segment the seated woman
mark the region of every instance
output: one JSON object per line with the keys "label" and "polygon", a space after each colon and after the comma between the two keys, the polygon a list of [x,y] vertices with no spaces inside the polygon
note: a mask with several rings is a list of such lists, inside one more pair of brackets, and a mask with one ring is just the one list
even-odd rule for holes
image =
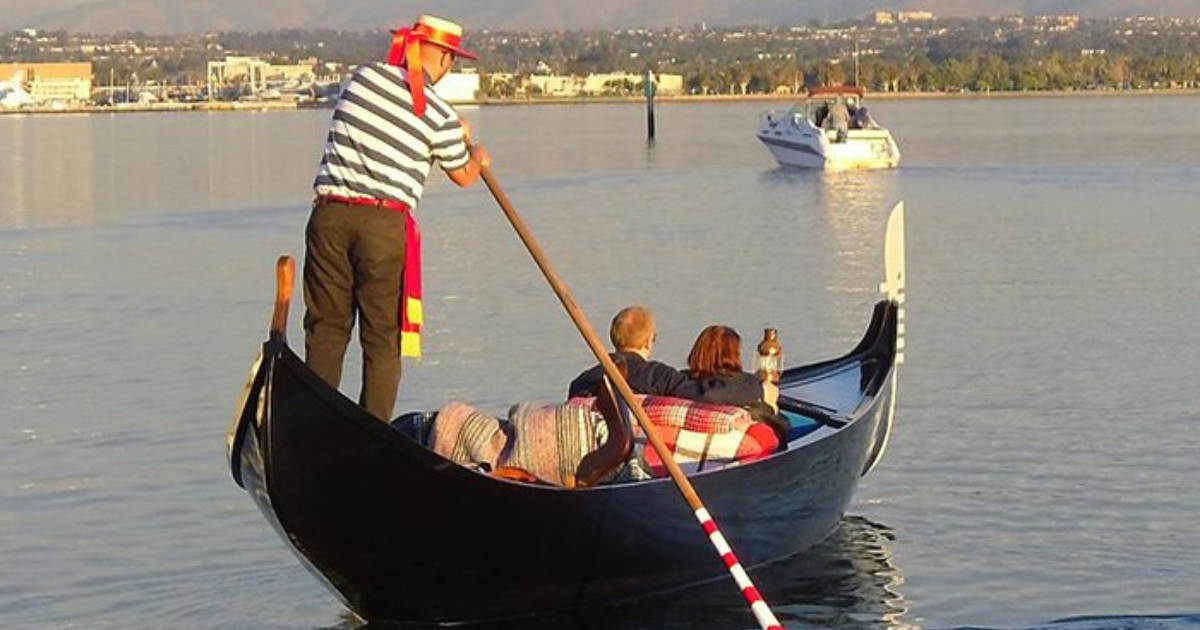
{"label": "seated woman", "polygon": [[741,360],[741,338],[735,330],[727,326],[713,325],[703,330],[694,343],[688,357],[687,381],[676,387],[672,395],[699,401],[739,406],[748,410],[753,420],[768,423],[776,433],[781,444],[785,444],[789,423],[777,411],[778,388],[772,383],[763,381],[756,375],[743,370]]}

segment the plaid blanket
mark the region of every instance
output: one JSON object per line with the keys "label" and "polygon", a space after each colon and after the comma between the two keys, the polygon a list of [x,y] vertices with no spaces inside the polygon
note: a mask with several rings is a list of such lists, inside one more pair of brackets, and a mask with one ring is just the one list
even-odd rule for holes
{"label": "plaid blanket", "polygon": [[[779,440],[773,429],[765,423],[753,421],[748,410],[736,406],[701,402],[681,398],[662,396],[639,396],[643,408],[677,463],[685,473],[693,473],[757,459],[770,455],[779,448]],[[666,466],[649,442],[640,426],[634,423],[634,458],[629,475],[633,479],[668,476]],[[594,404],[594,398],[572,399],[572,405]]]}
{"label": "plaid blanket", "polygon": [[[689,474],[756,460],[768,456],[778,448],[779,440],[774,430],[763,422],[752,422],[748,426],[723,433],[693,431],[674,427],[659,427],[658,433],[680,467],[685,473]],[[635,431],[635,451],[642,462],[641,466],[655,477],[668,477],[667,467],[645,437],[639,426]]]}
{"label": "plaid blanket", "polygon": [[752,421],[748,410],[736,406],[695,401],[683,398],[664,396],[645,396],[640,398],[642,405],[652,423],[657,427],[671,427],[699,433],[727,433],[747,429]]}

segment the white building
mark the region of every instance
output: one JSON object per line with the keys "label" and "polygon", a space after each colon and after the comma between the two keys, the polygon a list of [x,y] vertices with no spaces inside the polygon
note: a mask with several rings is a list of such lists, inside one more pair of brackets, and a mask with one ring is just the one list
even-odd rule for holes
{"label": "white building", "polygon": [[90,100],[92,83],[92,66],[90,62],[77,63],[0,63],[0,81],[5,85],[1,89],[5,94],[2,98],[13,107],[24,104],[51,105],[67,105],[83,103]]}
{"label": "white building", "polygon": [[452,72],[447,74],[440,79],[434,88],[437,94],[450,103],[465,103],[477,101],[481,86],[481,77],[474,69],[465,69],[461,72]]}
{"label": "white building", "polygon": [[684,91],[684,86],[683,75],[679,74],[656,74],[657,82],[657,94],[667,96],[682,95]]}
{"label": "white building", "polygon": [[641,84],[644,79],[644,75],[637,75],[625,72],[616,72],[613,73],[590,74],[584,79],[582,93],[590,95],[620,94],[631,93],[635,90],[640,89]]}
{"label": "white building", "polygon": [[534,74],[529,77],[529,85],[534,88],[543,95],[552,96],[576,96],[582,92],[583,82],[578,76],[566,75]]}
{"label": "white building", "polygon": [[6,80],[0,80],[0,107],[12,109],[29,105],[33,103],[33,99],[24,89],[23,85],[25,81],[23,72],[19,72]]}
{"label": "white building", "polygon": [[[568,97],[583,95],[595,96],[628,94],[634,96],[641,96],[646,75],[624,72],[590,74],[584,78],[573,75],[532,75],[528,78],[530,86],[535,87],[542,95]],[[678,74],[657,74],[656,78],[657,82],[657,95],[668,96],[683,94],[683,76]]]}
{"label": "white building", "polygon": [[222,61],[208,61],[207,66],[207,75],[208,91],[210,98],[215,95],[218,90],[230,85],[245,85],[250,93],[256,93],[267,89],[266,78],[270,65],[257,57],[243,56],[228,56]]}

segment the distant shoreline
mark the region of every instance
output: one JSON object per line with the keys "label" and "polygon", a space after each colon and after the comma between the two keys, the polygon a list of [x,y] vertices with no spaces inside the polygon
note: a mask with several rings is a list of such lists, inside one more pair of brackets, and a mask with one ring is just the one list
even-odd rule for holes
{"label": "distant shoreline", "polygon": [[46,106],[5,109],[0,107],[0,115],[34,115],[51,114],[56,115],[89,114],[165,113],[178,112],[226,112],[283,111],[305,109],[317,109],[330,107],[324,104],[277,101],[260,101],[258,102],[181,102],[142,104],[121,104],[109,106],[91,105],[72,107],[54,107]]}
{"label": "distant shoreline", "polygon": [[[120,104],[112,106],[91,105],[78,107],[33,107],[9,109],[0,108],[0,115],[83,114],[167,113],[174,112],[255,112],[327,109],[333,106],[329,103],[291,102],[279,101],[230,102],[210,102],[131,104]],[[868,100],[955,100],[1065,98],[1160,97],[1200,97],[1200,89],[1173,89],[1057,91],[1013,91],[938,93],[930,92],[868,92]],[[486,99],[457,103],[458,106],[481,106],[574,105],[601,104],[645,104],[645,97],[588,96],[584,97],[544,97],[517,99]],[[660,96],[655,99],[657,103],[752,102],[789,102],[806,99],[804,94],[719,94],[701,95]]]}
{"label": "distant shoreline", "polygon": [[[1200,96],[1200,88],[1181,89],[1109,90],[1070,91],[1072,90],[967,92],[948,93],[942,92],[868,92],[866,98],[871,101],[890,100],[961,100],[1055,98],[1091,98],[1160,96]],[[792,102],[806,99],[804,94],[714,94],[702,95],[657,96],[656,103],[718,102]],[[530,99],[483,100],[470,104],[486,106],[545,104],[645,103],[645,97],[542,97]]]}

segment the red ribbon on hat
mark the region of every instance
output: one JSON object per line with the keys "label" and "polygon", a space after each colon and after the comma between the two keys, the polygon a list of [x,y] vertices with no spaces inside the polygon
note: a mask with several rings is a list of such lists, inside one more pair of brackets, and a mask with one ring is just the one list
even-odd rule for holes
{"label": "red ribbon on hat", "polygon": [[422,41],[427,41],[432,30],[419,23],[413,28],[398,29],[394,32],[392,45],[388,58],[389,64],[406,67],[408,71],[408,81],[413,102],[414,112],[419,116],[423,116],[425,110],[426,102],[424,91],[424,73],[422,68],[420,46]]}
{"label": "red ribbon on hat", "polygon": [[419,23],[410,28],[399,29],[394,32],[392,44],[388,57],[388,64],[406,67],[408,71],[408,78],[415,113],[420,117],[424,114],[426,102],[424,90],[424,74],[421,62],[421,44],[427,42],[441,46],[452,52],[460,49],[462,36],[435,29],[424,23]]}

